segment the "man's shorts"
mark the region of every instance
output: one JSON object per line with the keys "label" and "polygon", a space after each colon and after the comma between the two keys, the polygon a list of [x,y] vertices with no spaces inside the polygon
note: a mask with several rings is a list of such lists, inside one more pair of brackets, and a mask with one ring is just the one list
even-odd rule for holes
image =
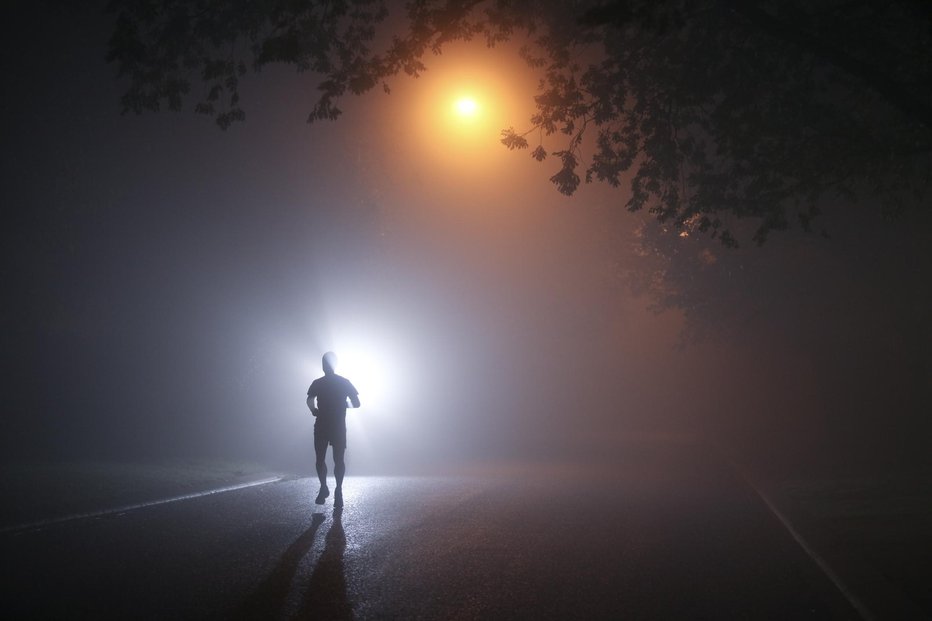
{"label": "man's shorts", "polygon": [[315,424],[314,431],[314,438],[315,450],[318,452],[325,452],[327,448],[328,444],[332,446],[336,449],[346,449],[347,444],[345,423],[341,424],[322,425],[319,419]]}

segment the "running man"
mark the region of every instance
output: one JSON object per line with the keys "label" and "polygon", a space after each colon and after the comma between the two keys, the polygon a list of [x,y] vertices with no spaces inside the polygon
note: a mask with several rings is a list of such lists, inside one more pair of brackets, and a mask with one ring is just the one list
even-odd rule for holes
{"label": "running man", "polygon": [[349,400],[353,408],[360,408],[358,392],[349,380],[335,373],[336,356],[332,351],[323,355],[322,364],[324,376],[313,381],[308,390],[307,404],[313,415],[317,418],[314,428],[314,441],[316,457],[316,469],[320,483],[320,490],[314,503],[323,505],[328,496],[326,456],[328,444],[333,447],[334,472],[336,483],[334,494],[334,507],[343,507],[342,486],[345,473],[346,428],[345,419]]}

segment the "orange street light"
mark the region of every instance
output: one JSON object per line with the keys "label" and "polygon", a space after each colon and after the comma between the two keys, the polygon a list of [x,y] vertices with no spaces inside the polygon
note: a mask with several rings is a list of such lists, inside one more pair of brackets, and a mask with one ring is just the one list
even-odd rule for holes
{"label": "orange street light", "polygon": [[462,117],[473,117],[479,112],[479,106],[475,99],[468,97],[462,97],[456,101],[454,107],[457,114]]}

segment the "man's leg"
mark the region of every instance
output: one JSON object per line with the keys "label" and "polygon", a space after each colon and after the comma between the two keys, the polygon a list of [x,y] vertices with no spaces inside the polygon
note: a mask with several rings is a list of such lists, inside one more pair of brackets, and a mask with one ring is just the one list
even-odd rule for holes
{"label": "man's leg", "polygon": [[345,447],[341,448],[333,447],[333,456],[335,465],[334,472],[336,480],[336,486],[338,489],[342,487],[342,484],[345,474],[346,467],[345,462],[345,453],[346,449]]}
{"label": "man's leg", "polygon": [[328,472],[325,459],[327,450],[327,438],[322,434],[318,434],[315,428],[315,446],[316,462],[315,464],[320,484],[320,490],[315,502],[317,504],[324,504],[325,500],[329,495],[329,491],[326,482]]}
{"label": "man's leg", "polygon": [[339,447],[334,446],[333,449],[334,464],[335,462],[334,472],[336,480],[336,484],[334,502],[334,507],[342,507],[343,503],[342,492],[342,485],[346,469],[345,462],[345,447]]}
{"label": "man's leg", "polygon": [[316,450],[316,470],[321,487],[326,486],[326,479],[328,474],[328,470],[325,459],[326,457],[326,447],[322,450]]}

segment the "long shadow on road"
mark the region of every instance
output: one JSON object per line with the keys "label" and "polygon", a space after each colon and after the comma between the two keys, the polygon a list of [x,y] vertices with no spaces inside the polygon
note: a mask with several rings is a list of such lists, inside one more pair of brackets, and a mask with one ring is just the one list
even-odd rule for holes
{"label": "long shadow on road", "polygon": [[[331,619],[337,621],[350,620],[354,617],[347,593],[343,559],[346,546],[346,538],[342,523],[342,510],[336,508],[333,512],[333,522],[325,537],[325,547],[311,575],[303,594],[299,610],[293,618],[300,619]],[[314,513],[310,527],[288,547],[273,570],[248,597],[235,616],[242,620],[275,619],[282,618],[295,576],[302,560],[312,548],[317,532],[325,519],[324,513]]]}
{"label": "long shadow on road", "polygon": [[344,555],[346,547],[346,539],[342,524],[342,511],[336,508],[333,513],[333,522],[325,538],[325,548],[311,575],[300,609],[295,618],[300,619],[328,619],[336,621],[344,621],[353,619],[352,609],[347,593],[344,569]]}

